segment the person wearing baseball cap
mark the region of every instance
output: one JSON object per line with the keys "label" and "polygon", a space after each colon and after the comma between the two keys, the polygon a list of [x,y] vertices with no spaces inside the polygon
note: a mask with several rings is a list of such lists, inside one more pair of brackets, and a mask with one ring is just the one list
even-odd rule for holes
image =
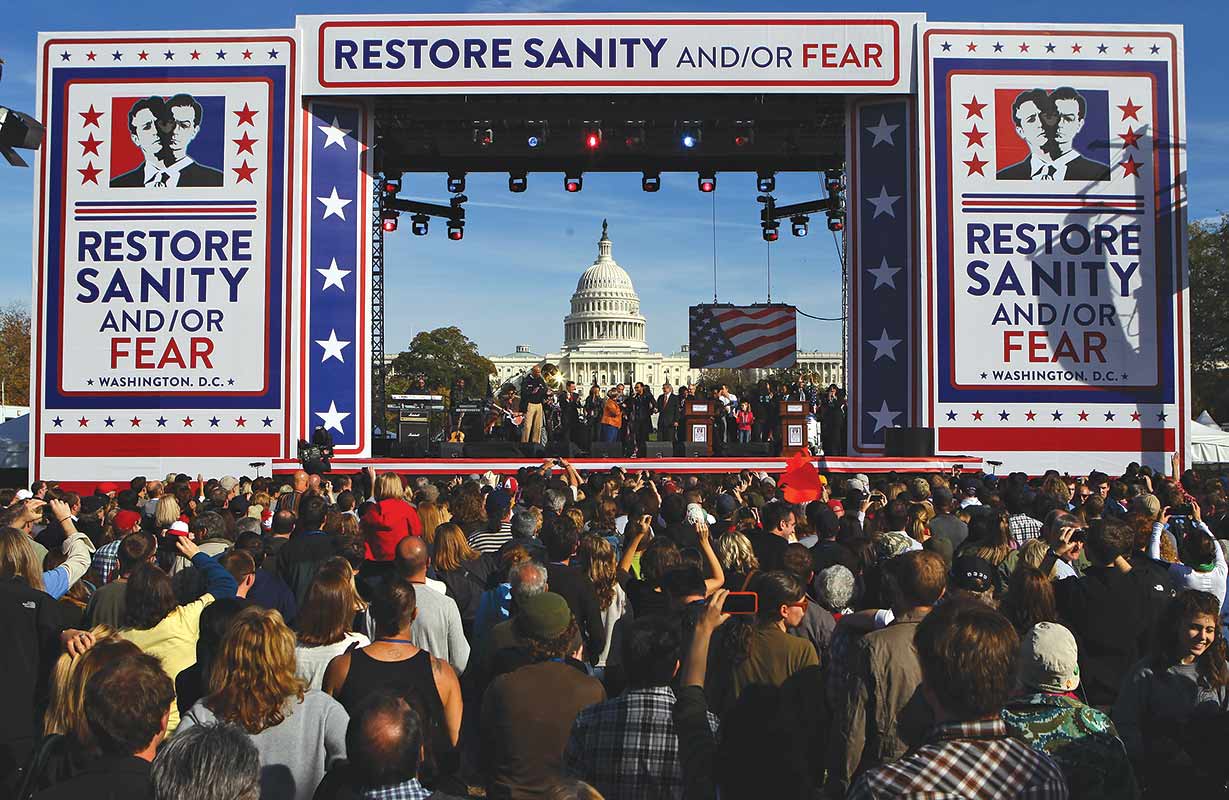
{"label": "person wearing baseball cap", "polygon": [[1001,715],[1010,734],[1051,757],[1063,771],[1071,797],[1129,798],[1138,796],[1131,763],[1112,721],[1106,714],[1082,702],[1076,694],[1081,685],[1077,641],[1067,628],[1055,622],[1037,622],[1021,639],[1017,673],[1018,693],[1002,710]]}

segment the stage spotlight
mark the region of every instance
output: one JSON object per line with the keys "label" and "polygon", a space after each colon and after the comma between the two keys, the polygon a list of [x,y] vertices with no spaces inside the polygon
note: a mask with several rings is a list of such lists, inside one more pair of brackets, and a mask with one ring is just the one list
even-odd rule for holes
{"label": "stage spotlight", "polygon": [[715,175],[700,173],[697,180],[698,190],[703,193],[709,193],[714,191],[716,186],[716,180]]}
{"label": "stage spotlight", "polygon": [[464,233],[464,222],[457,220],[450,220],[448,224],[447,233],[448,240],[459,241],[463,239]]}
{"label": "stage spotlight", "polygon": [[646,192],[657,192],[660,188],[660,172],[644,172],[642,179],[642,190]]}
{"label": "stage spotlight", "polygon": [[593,128],[585,131],[582,140],[586,148],[590,150],[595,150],[600,147],[602,140],[602,133],[600,128]]}
{"label": "stage spotlight", "polygon": [[779,225],[776,221],[772,222],[762,223],[762,237],[767,242],[774,242],[778,240],[779,236]]}
{"label": "stage spotlight", "polygon": [[427,235],[430,217],[425,214],[414,214],[411,218],[412,227],[411,228],[413,234],[417,236],[422,236]]}
{"label": "stage spotlight", "polygon": [[535,135],[530,135],[527,139],[527,145],[531,148],[535,148],[539,147],[542,142],[542,140],[539,136]]}
{"label": "stage spotlight", "polygon": [[527,187],[527,175],[523,172],[511,173],[508,180],[508,187],[510,192],[519,193],[524,192]]}
{"label": "stage spotlight", "polygon": [[566,175],[564,186],[565,190],[570,193],[576,193],[581,191],[583,187],[583,176],[578,174],[576,175]]}
{"label": "stage spotlight", "polygon": [[466,178],[464,173],[457,173],[453,172],[448,174],[447,181],[447,191],[454,194],[464,192],[466,187]]}
{"label": "stage spotlight", "polygon": [[771,192],[775,190],[775,177],[774,173],[768,172],[759,172],[757,175],[757,191],[762,192]]}
{"label": "stage spotlight", "polygon": [[396,195],[400,191],[402,183],[402,177],[400,173],[385,176],[383,187],[384,192],[392,195]]}
{"label": "stage spotlight", "polygon": [[809,218],[804,215],[800,215],[791,217],[792,233],[795,237],[804,237],[808,235],[808,228]]}
{"label": "stage spotlight", "polygon": [[839,170],[827,170],[825,173],[825,186],[829,195],[841,194],[845,188],[845,180],[843,171]]}
{"label": "stage spotlight", "polygon": [[382,228],[384,232],[394,232],[397,230],[399,213],[395,211],[384,211],[382,214]]}
{"label": "stage spotlight", "polygon": [[681,133],[680,140],[681,145],[686,149],[693,149],[701,142],[701,130],[697,127],[689,126],[684,128]]}
{"label": "stage spotlight", "polygon": [[546,121],[531,121],[525,123],[530,132],[526,140],[527,146],[532,149],[537,148],[544,144],[548,137],[548,131]]}
{"label": "stage spotlight", "polygon": [[474,142],[483,147],[489,147],[493,142],[493,130],[487,126],[480,128],[475,128],[473,135]]}
{"label": "stage spotlight", "polygon": [[745,147],[753,143],[755,138],[754,133],[754,129],[750,124],[744,123],[736,124],[733,140],[734,145],[739,148]]}
{"label": "stage spotlight", "polygon": [[827,226],[830,231],[837,232],[843,231],[844,227],[844,215],[840,213],[833,213],[828,215],[827,220]]}

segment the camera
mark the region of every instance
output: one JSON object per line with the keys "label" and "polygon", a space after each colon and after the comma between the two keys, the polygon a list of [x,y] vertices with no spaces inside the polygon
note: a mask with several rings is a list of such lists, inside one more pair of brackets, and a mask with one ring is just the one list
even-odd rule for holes
{"label": "camera", "polygon": [[1191,504],[1188,503],[1175,505],[1170,508],[1170,517],[1174,516],[1189,517],[1193,515],[1193,508]]}

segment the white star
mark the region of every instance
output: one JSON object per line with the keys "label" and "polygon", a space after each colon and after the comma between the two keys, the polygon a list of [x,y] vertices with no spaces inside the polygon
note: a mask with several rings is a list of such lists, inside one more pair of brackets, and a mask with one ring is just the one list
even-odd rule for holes
{"label": "white star", "polygon": [[883,186],[878,197],[869,197],[865,199],[871,203],[875,209],[872,219],[876,218],[882,214],[886,214],[895,218],[893,206],[896,201],[900,199],[900,196],[889,195],[886,191],[886,186]]}
{"label": "white star", "polygon": [[878,267],[870,268],[867,271],[876,279],[872,290],[876,290],[885,285],[894,290],[895,289],[894,278],[895,273],[900,271],[903,268],[889,266],[885,255]]}
{"label": "white star", "polygon": [[334,257],[327,269],[323,269],[317,268],[317,272],[321,274],[324,278],[323,290],[331,286],[335,286],[344,292],[345,288],[342,280],[352,272],[349,270],[340,270]]}
{"label": "white star", "polygon": [[868,126],[865,130],[871,133],[874,137],[871,146],[874,147],[881,143],[885,142],[890,146],[894,146],[892,135],[895,130],[900,127],[899,123],[890,125],[886,123],[886,117],[881,114],[881,118],[877,126]]}
{"label": "white star", "polygon": [[317,197],[316,199],[324,204],[325,208],[322,219],[326,219],[330,216],[336,216],[344,221],[345,220],[344,207],[354,201],[351,199],[343,199],[338,196],[336,187],[334,186],[329,197]]}
{"label": "white star", "polygon": [[348,341],[337,340],[336,331],[332,329],[329,339],[325,340],[316,340],[316,343],[322,347],[324,351],[322,359],[322,363],[333,357],[344,363],[343,349],[352,343]]}
{"label": "white star", "polygon": [[315,412],[316,416],[320,417],[326,430],[335,430],[340,433],[344,433],[341,423],[346,417],[350,416],[350,412],[339,412],[336,408],[335,402],[331,401],[329,410],[325,412]]}
{"label": "white star", "polygon": [[322,149],[334,144],[338,145],[344,150],[346,150],[345,137],[352,131],[347,129],[343,129],[339,127],[336,115],[332,120],[332,124],[327,126],[323,125],[316,127],[325,134],[325,141]]}
{"label": "white star", "polygon": [[895,418],[901,415],[902,412],[894,412],[889,409],[885,398],[879,411],[868,411],[867,413],[872,417],[875,423],[873,434],[885,428],[894,426]]}
{"label": "white star", "polygon": [[876,351],[873,361],[876,361],[885,356],[890,358],[891,360],[896,361],[894,349],[901,341],[896,339],[889,338],[885,328],[883,329],[879,340],[868,340],[867,343],[874,347]]}

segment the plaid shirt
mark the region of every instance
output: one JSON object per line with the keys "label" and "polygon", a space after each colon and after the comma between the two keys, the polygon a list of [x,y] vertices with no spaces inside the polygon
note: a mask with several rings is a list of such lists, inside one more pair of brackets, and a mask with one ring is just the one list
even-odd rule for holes
{"label": "plaid shirt", "polygon": [[1009,516],[1010,535],[1018,548],[1031,539],[1038,538],[1043,527],[1043,523],[1025,514],[1017,514]]}
{"label": "plaid shirt", "polygon": [[[678,738],[672,713],[676,698],[672,689],[667,687],[628,690],[617,698],[588,707],[578,714],[563,756],[563,773],[587,781],[608,800],[646,800],[657,798],[672,800],[683,796],[685,783],[678,751]],[[710,712],[707,719],[715,734],[720,720]]]}
{"label": "plaid shirt", "polygon": [[417,777],[405,782],[371,789],[362,790],[361,797],[365,800],[426,800],[433,793],[421,785]]}
{"label": "plaid shirt", "polygon": [[969,800],[989,800],[993,798],[1028,798],[1032,800],[1065,800],[1068,796],[1066,781],[1058,765],[1046,755],[1036,751],[1020,740],[1010,737],[1002,719],[942,724],[934,728],[928,742],[894,762],[878,766],[864,773],[848,794],[847,800],[869,800],[873,798],[965,798]]}
{"label": "plaid shirt", "polygon": [[92,566],[99,578],[100,584],[106,584],[116,575],[119,565],[118,550],[123,538],[120,538],[106,544],[96,550],[93,557]]}

